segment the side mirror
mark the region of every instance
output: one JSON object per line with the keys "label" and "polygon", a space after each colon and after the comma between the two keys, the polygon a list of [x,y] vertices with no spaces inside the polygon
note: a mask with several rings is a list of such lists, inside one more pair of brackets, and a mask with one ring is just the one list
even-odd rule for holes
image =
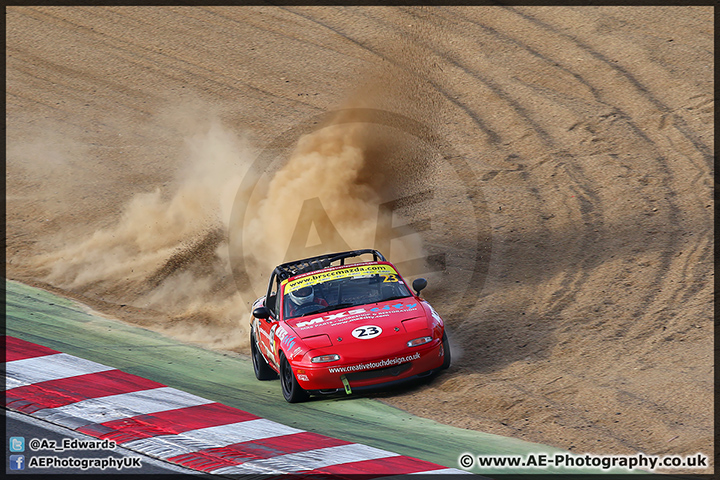
{"label": "side mirror", "polygon": [[413,290],[415,290],[416,295],[419,295],[421,290],[423,290],[427,285],[427,280],[424,278],[418,278],[413,281],[412,286]]}
{"label": "side mirror", "polygon": [[267,320],[270,315],[270,310],[266,307],[264,305],[253,310],[252,315],[256,318],[261,319],[265,319]]}

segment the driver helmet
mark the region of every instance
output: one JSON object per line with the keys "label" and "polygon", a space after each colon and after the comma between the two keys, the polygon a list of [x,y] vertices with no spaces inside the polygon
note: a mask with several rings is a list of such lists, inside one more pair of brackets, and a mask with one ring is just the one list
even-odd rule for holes
{"label": "driver helmet", "polygon": [[312,286],[306,286],[291,292],[288,294],[291,300],[294,304],[298,306],[310,303],[312,303],[314,299],[314,291]]}

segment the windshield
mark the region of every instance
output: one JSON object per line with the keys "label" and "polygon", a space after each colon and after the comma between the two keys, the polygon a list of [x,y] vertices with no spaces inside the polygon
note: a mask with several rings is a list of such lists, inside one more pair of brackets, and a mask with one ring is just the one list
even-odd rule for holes
{"label": "windshield", "polygon": [[409,290],[393,267],[389,265],[362,265],[348,267],[327,272],[321,272],[287,282],[284,289],[284,318],[289,319],[327,311],[407,297],[411,295]]}

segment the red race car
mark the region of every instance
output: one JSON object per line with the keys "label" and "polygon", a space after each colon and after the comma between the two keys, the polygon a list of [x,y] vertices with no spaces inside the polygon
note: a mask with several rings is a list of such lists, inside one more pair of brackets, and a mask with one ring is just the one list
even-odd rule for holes
{"label": "red race car", "polygon": [[[442,319],[428,303],[418,296],[428,282],[419,277],[412,283],[413,293],[393,265],[376,250],[365,249],[319,256],[282,264],[275,268],[270,278],[267,293],[253,304],[250,338],[254,370],[258,380],[271,380],[280,376],[283,395],[287,401],[293,403],[307,400],[311,394],[329,394],[344,390],[348,394],[358,388],[384,385],[430,375],[450,366],[450,350]],[[367,254],[372,255],[374,260],[348,264],[345,260]]]}

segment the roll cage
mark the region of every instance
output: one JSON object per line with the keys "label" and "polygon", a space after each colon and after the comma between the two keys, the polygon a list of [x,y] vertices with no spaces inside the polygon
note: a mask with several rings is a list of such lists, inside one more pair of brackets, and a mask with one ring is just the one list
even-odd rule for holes
{"label": "roll cage", "polygon": [[[345,259],[356,257],[366,254],[373,254],[373,261],[387,261],[385,257],[378,251],[373,249],[362,249],[322,255],[284,263],[276,267],[273,271],[269,281],[265,305],[270,311],[273,317],[277,318],[278,314],[277,301],[277,294],[281,282],[293,276],[305,273],[321,270],[333,266],[340,266],[345,265]],[[337,265],[331,265],[336,262],[341,262]]]}

